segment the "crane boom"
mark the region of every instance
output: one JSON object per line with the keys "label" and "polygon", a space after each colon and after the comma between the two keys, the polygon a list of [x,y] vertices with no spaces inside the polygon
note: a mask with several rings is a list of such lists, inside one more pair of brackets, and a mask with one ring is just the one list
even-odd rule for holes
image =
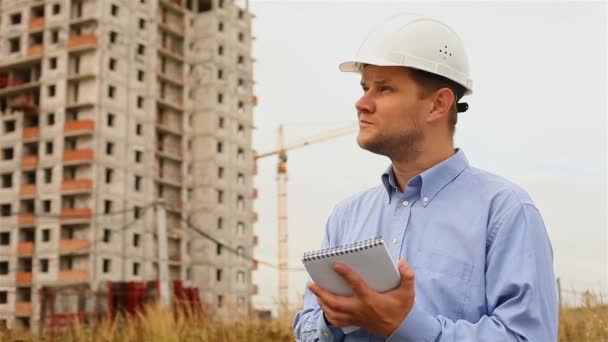
{"label": "crane boom", "polygon": [[322,142],[353,133],[357,130],[358,124],[354,123],[347,126],[316,134],[303,139],[297,140],[286,144],[274,150],[263,153],[257,154],[255,155],[255,159],[260,159],[266,157],[280,154],[285,152],[291,150],[303,147],[309,145]]}

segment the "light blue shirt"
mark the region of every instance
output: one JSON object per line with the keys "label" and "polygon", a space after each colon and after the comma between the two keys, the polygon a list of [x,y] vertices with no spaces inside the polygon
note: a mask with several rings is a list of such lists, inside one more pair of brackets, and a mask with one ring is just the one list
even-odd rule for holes
{"label": "light blue shirt", "polygon": [[[382,176],[383,184],[344,200],[336,206],[328,220],[322,248],[333,247],[380,236],[384,238],[395,263],[402,257],[407,260],[415,275],[415,304],[401,324],[386,341],[531,341],[538,342],[557,341],[557,301],[553,270],[552,249],[541,215],[527,193],[519,187],[497,176],[470,166],[462,150],[457,149],[454,155],[411,179],[403,193],[397,188],[391,166]],[[384,341],[362,329],[346,335],[339,328],[327,326],[315,296],[306,288],[303,310],[297,314],[293,323],[295,338],[300,341]]]}

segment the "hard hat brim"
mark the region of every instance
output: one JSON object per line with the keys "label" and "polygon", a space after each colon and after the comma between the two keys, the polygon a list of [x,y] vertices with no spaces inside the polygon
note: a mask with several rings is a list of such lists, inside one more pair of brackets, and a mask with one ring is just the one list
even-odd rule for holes
{"label": "hard hat brim", "polygon": [[360,66],[359,68],[360,63],[352,61],[349,61],[339,64],[339,67],[340,71],[345,72],[360,72]]}
{"label": "hard hat brim", "polygon": [[[400,64],[388,61],[374,62],[352,61],[348,61],[346,62],[342,62],[339,66],[340,71],[344,72],[361,73],[364,66],[367,65],[395,66],[400,66],[410,68],[418,69],[429,72],[436,73],[432,71],[405,65],[400,65]],[[463,84],[463,82],[454,79],[450,79],[464,87],[465,91],[464,95],[470,95],[473,93],[471,84],[472,82],[471,80],[467,80],[467,84]]]}
{"label": "hard hat brim", "polygon": [[370,57],[363,57],[359,57],[357,61],[347,61],[339,64],[339,69],[343,72],[350,72],[361,73],[363,67],[367,65],[390,66],[404,66],[393,61],[385,59],[381,59]]}

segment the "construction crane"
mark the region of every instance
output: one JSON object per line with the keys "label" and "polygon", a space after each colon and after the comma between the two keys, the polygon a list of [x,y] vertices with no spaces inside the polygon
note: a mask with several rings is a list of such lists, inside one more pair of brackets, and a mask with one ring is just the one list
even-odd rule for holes
{"label": "construction crane", "polygon": [[336,138],[356,132],[358,126],[356,123],[347,126],[320,133],[309,137],[286,144],[284,142],[283,124],[279,126],[277,132],[277,147],[275,150],[255,155],[255,160],[276,155],[278,156],[277,173],[277,190],[278,213],[277,217],[278,227],[278,278],[279,300],[279,318],[288,312],[289,305],[288,296],[288,243],[287,208],[287,151],[318,143]]}

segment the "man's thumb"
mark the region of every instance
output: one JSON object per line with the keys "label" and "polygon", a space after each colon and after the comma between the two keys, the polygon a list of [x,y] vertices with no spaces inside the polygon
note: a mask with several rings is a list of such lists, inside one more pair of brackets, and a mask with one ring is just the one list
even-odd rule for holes
{"label": "man's thumb", "polygon": [[401,287],[413,287],[414,278],[414,274],[409,265],[405,259],[401,259],[398,264],[398,268],[400,273],[401,281]]}

